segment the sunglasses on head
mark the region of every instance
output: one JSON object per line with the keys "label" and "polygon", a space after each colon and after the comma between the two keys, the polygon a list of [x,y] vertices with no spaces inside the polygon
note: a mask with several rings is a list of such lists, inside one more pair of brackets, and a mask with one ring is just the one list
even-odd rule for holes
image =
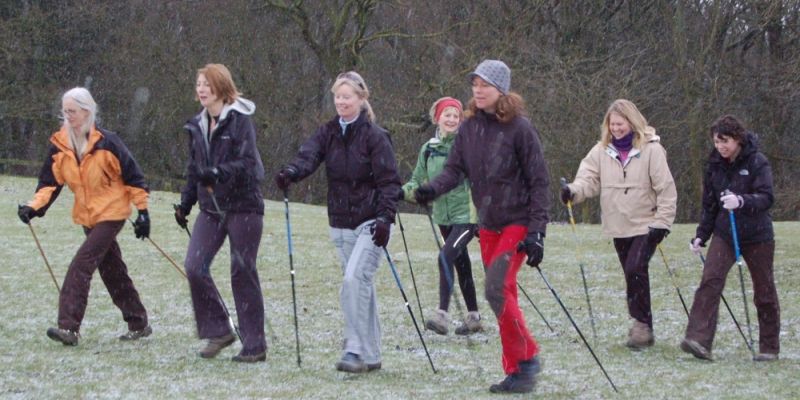
{"label": "sunglasses on head", "polygon": [[337,80],[342,79],[346,79],[352,81],[358,85],[362,90],[366,90],[363,80],[358,74],[352,71],[348,71],[340,74],[337,76]]}

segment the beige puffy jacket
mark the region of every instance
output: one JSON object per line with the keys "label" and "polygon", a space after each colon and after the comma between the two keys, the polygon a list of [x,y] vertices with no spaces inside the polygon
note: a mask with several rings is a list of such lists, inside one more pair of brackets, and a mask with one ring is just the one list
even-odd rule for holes
{"label": "beige puffy jacket", "polygon": [[647,234],[650,227],[666,229],[670,229],[676,214],[677,193],[674,181],[666,159],[666,152],[659,142],[660,138],[655,134],[655,129],[648,127],[644,135],[645,140],[640,149],[632,148],[624,165],[619,160],[617,150],[611,145],[605,147],[600,143],[596,144],[582,161],[574,182],[568,185],[574,196],[573,200],[576,204],[600,194],[602,226],[604,234],[614,238],[623,238]]}

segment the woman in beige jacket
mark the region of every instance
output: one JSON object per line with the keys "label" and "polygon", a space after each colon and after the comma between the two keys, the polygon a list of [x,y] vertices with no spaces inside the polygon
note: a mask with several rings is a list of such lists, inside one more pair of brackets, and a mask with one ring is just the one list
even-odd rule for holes
{"label": "woman in beige jacket", "polygon": [[676,212],[677,191],[666,158],[666,150],[659,144],[660,139],[633,103],[624,99],[618,99],[611,104],[604,118],[601,130],[601,139],[581,162],[575,181],[562,189],[561,200],[565,203],[571,201],[578,203],[600,194],[602,227],[604,234],[613,238],[615,248],[625,274],[629,314],[634,320],[626,345],[637,350],[654,344],[648,270],[648,264],[657,246],[668,234]]}

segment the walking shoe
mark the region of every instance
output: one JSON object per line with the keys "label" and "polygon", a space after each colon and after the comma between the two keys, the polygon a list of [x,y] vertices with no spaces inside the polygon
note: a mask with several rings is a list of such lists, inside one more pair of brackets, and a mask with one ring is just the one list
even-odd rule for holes
{"label": "walking shoe", "polygon": [[226,347],[230,346],[237,338],[231,333],[215,338],[209,338],[205,346],[199,351],[199,356],[203,358],[214,358],[220,351]]}
{"label": "walking shoe", "polygon": [[778,354],[772,353],[758,353],[755,357],[754,355],[753,361],[760,362],[766,362],[777,361],[779,358]]}
{"label": "walking shoe", "polygon": [[686,338],[681,341],[680,347],[682,351],[692,354],[695,358],[702,359],[712,361],[712,356],[710,351],[696,341],[691,339]]}
{"label": "walking shoe", "polygon": [[266,360],[266,351],[256,354],[246,355],[241,352],[237,355],[232,357],[232,361],[236,362],[249,363],[262,362]]}
{"label": "walking shoe", "polygon": [[358,354],[348,352],[337,362],[335,366],[337,370],[346,372],[355,373],[362,373],[368,371],[368,367]]}
{"label": "walking shoe", "polygon": [[467,316],[463,322],[460,326],[455,329],[455,334],[460,335],[469,335],[469,334],[483,331],[483,327],[481,323],[481,318],[480,314],[476,311],[469,311]]}
{"label": "walking shoe", "polygon": [[448,335],[448,327],[450,320],[448,313],[445,310],[437,309],[435,314],[433,318],[427,320],[425,324],[426,329],[431,330],[436,333],[442,335]]}
{"label": "walking shoe", "polygon": [[635,320],[634,320],[633,324],[629,331],[628,340],[625,345],[633,350],[640,350],[644,348],[652,346],[654,343],[654,336],[650,327],[645,323]]}
{"label": "walking shoe", "polygon": [[366,366],[367,372],[371,372],[373,371],[380,370],[382,366],[381,362],[376,362],[378,363],[367,363]]}
{"label": "walking shoe", "polygon": [[149,336],[152,332],[152,328],[149,325],[144,328],[140,330],[130,330],[126,333],[120,336],[118,340],[125,341],[132,341],[137,340],[141,338]]}
{"label": "walking shoe", "polygon": [[78,333],[69,330],[58,328],[48,328],[47,332],[47,336],[51,339],[55,341],[61,342],[64,346],[76,346],[80,337]]}
{"label": "walking shoe", "polygon": [[528,393],[534,390],[536,382],[536,376],[541,370],[538,356],[533,358],[519,363],[519,371],[506,376],[504,380],[497,384],[491,385],[489,389],[491,393]]}

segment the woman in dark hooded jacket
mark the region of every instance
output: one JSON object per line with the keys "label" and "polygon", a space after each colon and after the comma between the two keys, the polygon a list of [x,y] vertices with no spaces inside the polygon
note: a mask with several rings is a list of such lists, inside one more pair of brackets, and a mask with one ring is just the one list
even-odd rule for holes
{"label": "woman in dark hooded jacket", "polygon": [[773,275],[774,235],[769,211],[774,201],[771,168],[767,158],[758,151],[756,135],[746,131],[741,122],[734,116],[726,115],[716,120],[709,130],[715,147],[709,156],[703,182],[702,217],[695,236],[690,243],[690,250],[700,256],[701,250],[711,238],[701,281],[694,298],[685,337],[680,346],[682,350],[698,358],[710,360],[712,345],[716,328],[720,298],[730,267],[737,261],[729,213],[733,213],[741,255],[745,260],[753,282],[754,298],[759,324],[759,353],[754,357],[754,361],[772,361],[778,359],[779,347],[780,315],[778,298]]}

